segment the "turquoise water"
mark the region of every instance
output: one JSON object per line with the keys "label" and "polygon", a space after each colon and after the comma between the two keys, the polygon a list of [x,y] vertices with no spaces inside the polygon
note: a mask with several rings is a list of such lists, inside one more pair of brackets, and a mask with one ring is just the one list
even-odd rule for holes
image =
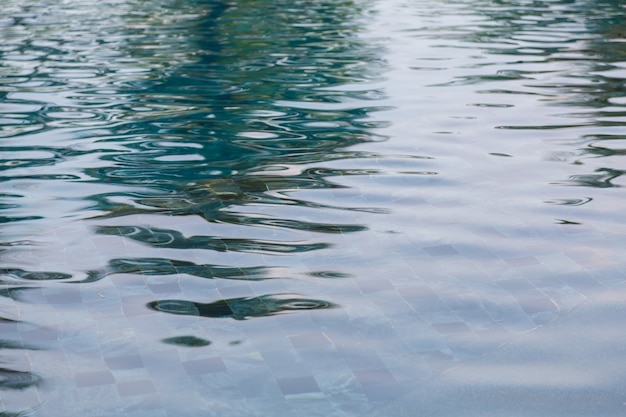
{"label": "turquoise water", "polygon": [[0,224],[0,416],[177,416],[340,416],[623,416],[626,373],[622,324],[626,259],[623,184],[626,126],[626,23],[624,7],[617,1],[323,1],[7,0],[0,15]]}

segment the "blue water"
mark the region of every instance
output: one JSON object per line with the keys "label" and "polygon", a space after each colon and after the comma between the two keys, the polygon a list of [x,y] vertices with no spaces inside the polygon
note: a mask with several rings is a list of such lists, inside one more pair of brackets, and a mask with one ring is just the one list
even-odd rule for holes
{"label": "blue water", "polygon": [[617,1],[495,1],[457,0],[324,1],[6,0],[0,16],[0,416],[80,417],[293,416],[621,416],[625,410],[622,324],[626,259],[623,181],[626,132],[626,23],[624,7]]}

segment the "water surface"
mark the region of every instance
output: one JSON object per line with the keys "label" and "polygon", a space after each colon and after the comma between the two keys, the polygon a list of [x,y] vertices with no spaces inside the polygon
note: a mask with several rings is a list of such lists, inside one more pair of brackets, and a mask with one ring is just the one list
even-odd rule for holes
{"label": "water surface", "polygon": [[[624,371],[611,365],[619,323],[609,318],[624,294],[623,154],[626,63],[624,7],[612,1],[490,2],[463,1],[315,2],[128,0],[51,2],[8,2],[0,19],[0,157],[2,166],[0,268],[0,415],[65,416],[297,416],[414,415],[417,408],[442,417],[477,408],[476,415],[576,415],[559,405],[575,391],[591,393],[578,409],[604,416],[621,415]],[[545,409],[514,400],[549,385]],[[576,343],[591,347],[550,366],[536,366]],[[582,365],[611,371],[601,375],[570,371]],[[506,377],[522,367],[531,371],[524,381]],[[464,396],[469,386],[479,394]]]}

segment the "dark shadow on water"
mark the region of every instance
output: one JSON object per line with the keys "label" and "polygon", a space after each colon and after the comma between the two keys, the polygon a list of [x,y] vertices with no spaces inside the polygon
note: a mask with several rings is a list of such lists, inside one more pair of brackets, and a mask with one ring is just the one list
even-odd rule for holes
{"label": "dark shadow on water", "polygon": [[4,269],[0,268],[0,283],[4,283],[8,284],[15,283],[15,280],[38,281],[49,281],[68,280],[72,278],[72,275],[60,272],[44,271],[29,271],[17,268],[8,268]]}
{"label": "dark shadow on water", "polygon": [[[16,364],[8,355],[7,359],[1,358],[2,366],[0,366],[0,402],[5,409],[7,404],[11,404],[12,392],[18,391],[35,390],[42,385],[42,378],[35,373],[24,369],[24,366]],[[0,355],[7,351],[30,351],[31,353],[40,349],[23,341],[19,330],[25,323],[19,320],[7,317],[0,316]],[[0,413],[0,417],[5,416],[24,416],[29,414],[29,411],[17,411],[11,412],[6,410]],[[31,392],[31,394],[36,396],[37,392]]]}
{"label": "dark shadow on water", "polygon": [[162,340],[163,343],[174,345],[186,347],[203,347],[211,345],[210,341],[194,336],[176,336],[168,338]]}
{"label": "dark shadow on water", "polygon": [[23,390],[39,384],[40,380],[37,376],[29,372],[17,371],[5,368],[0,368],[0,390]]}
{"label": "dark shadow on water", "polygon": [[159,258],[120,258],[110,260],[108,266],[102,270],[89,272],[87,279],[80,282],[93,282],[114,274],[139,274],[149,276],[186,274],[202,278],[215,279],[225,279],[255,281],[267,279],[271,279],[275,268],[263,266],[247,267],[231,267],[219,265],[205,264],[197,264],[187,261]]}
{"label": "dark shadow on water", "polygon": [[116,227],[104,226],[97,229],[98,233],[106,235],[114,235],[126,237],[155,247],[159,247],[179,249],[204,249],[222,252],[229,251],[274,254],[284,254],[305,252],[328,248],[332,245],[325,243],[304,243],[260,240],[256,239],[237,239],[214,236],[196,236],[186,237],[178,231],[155,228],[127,226],[123,227]]}
{"label": "dark shadow on water", "polygon": [[592,174],[579,174],[570,176],[568,180],[556,182],[552,184],[575,186],[580,186],[598,188],[609,188],[620,187],[622,186],[611,182],[614,180],[622,176],[626,171],[606,168],[600,168],[595,170],[596,173]]}
{"label": "dark shadow on water", "polygon": [[236,320],[245,320],[251,318],[263,317],[303,310],[335,308],[337,306],[327,301],[302,298],[287,294],[272,294],[246,298],[235,298],[219,300],[211,303],[200,303],[184,300],[161,300],[148,303],[148,307],[154,310],[171,314],[197,316],[212,318],[232,318]]}
{"label": "dark shadow on water", "polygon": [[[108,265],[102,269],[88,271],[85,278],[78,279],[74,276],[57,272],[27,271],[19,269],[8,269],[4,271],[5,277],[0,277],[0,283],[6,284],[7,288],[0,289],[0,297],[19,299],[22,292],[38,288],[35,284],[30,285],[30,281],[55,281],[70,284],[82,284],[98,281],[109,276],[119,274],[137,274],[146,276],[187,275],[208,279],[220,279],[254,281],[285,278],[286,267],[274,266],[231,266],[211,264],[197,264],[190,261],[162,258],[116,258],[109,260]],[[241,245],[241,252],[262,253],[266,252],[288,254],[294,252],[293,247],[281,242],[279,252],[273,242],[270,247],[274,250],[270,251],[263,244],[250,246],[248,241],[244,241]],[[351,275],[335,271],[318,271],[307,274],[313,277],[339,279],[348,277]],[[208,249],[220,251],[233,250],[224,244],[216,244],[217,248],[204,244],[198,247],[191,247],[183,246],[184,249]],[[312,245],[306,247],[314,250],[319,248]]]}

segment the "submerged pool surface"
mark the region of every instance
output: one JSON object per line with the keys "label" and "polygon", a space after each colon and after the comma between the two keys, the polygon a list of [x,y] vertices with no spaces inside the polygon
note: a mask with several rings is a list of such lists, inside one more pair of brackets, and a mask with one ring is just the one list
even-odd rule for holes
{"label": "submerged pool surface", "polygon": [[619,1],[492,1],[458,0],[322,1],[8,0],[0,16],[0,416],[72,417],[311,416],[499,416],[623,416],[626,411],[625,312],[626,227],[624,166],[626,151],[626,11]]}

